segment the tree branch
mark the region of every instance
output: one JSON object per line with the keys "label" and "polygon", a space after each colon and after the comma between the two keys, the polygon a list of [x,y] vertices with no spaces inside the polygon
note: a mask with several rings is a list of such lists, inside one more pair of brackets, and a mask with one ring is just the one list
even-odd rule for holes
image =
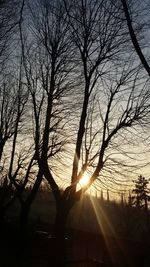
{"label": "tree branch", "polygon": [[126,0],[122,0],[122,3],[126,19],[128,28],[129,30],[130,36],[136,52],[140,59],[142,64],[143,64],[143,65],[149,76],[150,76],[150,67],[141,49],[136,36],[134,30],[132,26],[132,24],[129,12],[127,5]]}

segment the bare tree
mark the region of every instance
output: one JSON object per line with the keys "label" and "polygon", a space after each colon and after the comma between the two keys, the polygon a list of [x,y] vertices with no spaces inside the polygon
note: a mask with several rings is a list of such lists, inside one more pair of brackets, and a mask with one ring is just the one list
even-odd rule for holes
{"label": "bare tree", "polygon": [[[1,173],[1,180],[5,179],[5,183],[7,190],[10,194],[3,194],[3,197],[1,199],[1,212],[3,216],[4,213],[11,205],[14,201],[18,193],[17,191],[19,186],[17,180],[21,170],[23,169],[24,163],[26,156],[19,152],[18,143],[20,143],[19,139],[22,134],[22,130],[24,122],[26,104],[28,100],[28,89],[25,85],[23,79],[23,68],[22,61],[19,67],[19,70],[14,68],[14,71],[8,72],[7,74],[6,69],[2,75],[1,92],[1,114],[0,112],[1,122],[0,126],[1,132],[1,136],[0,151],[1,165],[5,161],[5,157],[7,158],[6,163],[3,167]],[[6,165],[8,170],[7,172],[5,171]],[[10,157],[8,159],[8,153]],[[3,154],[5,150],[5,155]],[[21,183],[21,181],[18,182]]]}
{"label": "bare tree", "polygon": [[[23,81],[22,81],[21,77],[16,77],[17,73],[10,72],[4,71],[1,76],[0,99],[1,97],[0,114],[0,122],[1,120],[0,127],[0,160],[1,160],[3,152],[4,147],[6,143],[14,134],[16,135],[14,138],[16,139],[18,133],[18,128],[21,117],[23,113],[25,104],[27,100],[28,95],[26,90],[22,89],[22,85]],[[14,153],[12,151],[12,159],[11,161],[13,162]],[[17,141],[14,141],[14,146],[16,142]]]}
{"label": "bare tree", "polygon": [[[69,83],[67,76],[69,75],[69,70],[72,66],[68,59],[70,44],[67,40],[68,35],[68,25],[65,18],[60,4],[47,1],[42,2],[38,1],[30,5],[30,9],[32,14],[32,30],[34,31],[36,39],[36,47],[29,49],[24,44],[23,38],[21,38],[24,57],[24,65],[28,87],[30,92],[30,100],[32,104],[33,111],[34,133],[35,155],[35,159],[38,163],[39,167],[36,179],[31,192],[24,203],[24,207],[22,211],[21,220],[24,227],[32,203],[35,197],[41,183],[44,175],[49,182],[55,195],[56,199],[60,199],[60,192],[58,186],[52,176],[48,166],[49,161],[51,160],[51,170],[52,168],[52,158],[61,151],[62,147],[66,142],[66,138],[63,130],[66,120],[64,121],[66,112],[63,106],[64,91],[66,92],[64,97],[67,97],[67,87]],[[33,5],[35,4],[36,8],[34,13]],[[37,16],[37,9],[40,13],[40,16]],[[21,37],[23,37],[23,32],[21,28]]]}
{"label": "bare tree", "polygon": [[18,30],[19,20],[20,1],[16,0],[15,1],[9,0],[5,1],[5,0],[0,2],[0,72],[4,67],[5,69],[5,62],[9,60],[12,53],[13,53],[16,46],[16,34]]}
{"label": "bare tree", "polygon": [[[104,170],[109,172],[112,167],[117,171],[118,164],[124,161],[123,153],[122,144],[123,137],[127,136],[129,128],[132,135],[142,126],[146,125],[150,110],[148,85],[140,72],[140,69],[135,62],[132,53],[126,49],[126,37],[124,33],[125,24],[122,19],[122,11],[120,7],[116,8],[112,1],[93,1],[87,0],[73,1],[51,1],[46,0],[29,3],[32,25],[29,31],[30,38],[25,39],[22,19],[20,21],[20,33],[24,67],[26,78],[26,83],[30,92],[29,103],[33,113],[31,126],[33,130],[33,136],[30,140],[34,147],[31,164],[35,161],[38,166],[32,189],[24,202],[21,216],[22,224],[25,224],[31,206],[42,181],[46,179],[51,187],[56,203],[56,215],[53,235],[55,241],[53,245],[53,266],[62,266],[64,259],[64,237],[66,224],[69,212],[85,191],[97,180],[101,181]],[[56,173],[53,167],[53,157],[58,155],[62,148],[67,148],[63,155],[71,155],[68,165],[70,176],[66,177],[67,169],[62,171],[62,180],[68,180],[69,185],[62,191],[58,182]],[[81,180],[87,171],[89,175],[88,182],[80,186]],[[56,156],[57,168],[61,168],[61,164]],[[66,140],[73,141],[70,145],[66,146]],[[21,14],[22,18],[24,5],[22,5]]]}
{"label": "bare tree", "polygon": [[[77,134],[71,179],[71,185],[65,189],[61,195],[58,185],[56,183],[53,175],[49,168],[49,163],[46,157],[46,146],[48,146],[48,130],[50,126],[50,118],[52,102],[48,104],[49,114],[47,112],[43,138],[43,145],[41,155],[42,166],[41,167],[41,178],[37,179],[39,185],[43,175],[44,175],[53,190],[56,201],[56,217],[54,233],[56,242],[53,249],[60,252],[59,259],[61,261],[64,255],[63,246],[64,248],[64,233],[67,217],[72,206],[79,200],[82,193],[99,177],[100,173],[104,168],[110,157],[108,157],[107,152],[114,139],[118,137],[120,132],[133,125],[135,126],[139,123],[144,123],[147,117],[149,110],[148,92],[147,87],[143,86],[141,90],[137,89],[138,85],[138,80],[137,69],[131,64],[119,64],[115,72],[115,63],[118,64],[120,51],[124,46],[125,42],[121,36],[123,26],[120,20],[118,22],[114,14],[116,8],[112,5],[110,8],[110,3],[101,1],[100,3],[96,1],[92,4],[87,1],[75,2],[70,3],[65,2],[65,7],[70,33],[70,38],[76,61],[80,68],[81,92],[82,96],[80,99],[82,104],[79,114],[79,125],[77,129]],[[88,126],[88,117],[87,115],[90,111],[91,99],[103,97],[105,105],[101,101],[100,108],[100,118],[97,123],[101,125],[98,131],[91,130],[96,124],[93,118],[94,125]],[[90,167],[91,176],[88,183],[79,190],[77,188],[78,183],[84,174]],[[47,37],[47,30],[39,32],[44,34],[45,45],[50,56],[53,56],[52,52],[47,41],[50,34]],[[51,65],[52,73],[56,74],[54,65]],[[94,139],[97,143],[96,152],[94,147]],[[81,151],[84,150],[82,160],[81,165]],[[103,90],[98,91],[99,86],[103,86]],[[55,83],[51,79],[51,85],[55,86]],[[52,48],[56,46],[51,41]],[[95,104],[95,113],[97,109]],[[111,11],[114,7],[114,12]],[[53,60],[52,63],[57,63]]]}

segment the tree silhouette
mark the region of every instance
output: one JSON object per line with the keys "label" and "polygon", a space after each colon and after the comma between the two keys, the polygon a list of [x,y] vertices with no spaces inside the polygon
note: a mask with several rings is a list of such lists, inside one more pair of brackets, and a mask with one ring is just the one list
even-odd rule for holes
{"label": "tree silhouette", "polygon": [[[42,182],[46,179],[50,186],[55,199],[56,207],[56,215],[53,232],[53,266],[62,266],[64,262],[65,246],[65,229],[69,213],[74,205],[94,182],[104,182],[108,185],[104,188],[109,188],[115,180],[114,175],[120,174],[119,167],[123,169],[128,166],[124,159],[129,158],[128,151],[123,150],[128,146],[131,135],[135,140],[135,133],[143,129],[149,119],[150,107],[150,96],[148,84],[134,58],[133,54],[127,46],[128,36],[124,33],[126,26],[120,6],[116,6],[113,1],[67,0],[36,0],[32,1],[22,1],[19,24],[20,40],[19,45],[23,68],[22,82],[29,94],[27,101],[26,120],[20,120],[21,133],[31,147],[30,157],[26,157],[23,173],[21,175],[22,186],[15,187],[22,206],[21,215],[21,223],[24,230],[32,204]],[[16,147],[12,150],[9,177],[13,176],[14,157],[18,148]],[[84,185],[80,186],[80,181],[85,174],[89,174],[89,181]],[[22,193],[26,185],[32,188],[25,197]],[[19,134],[13,136],[15,144],[19,144]],[[107,191],[107,200],[109,200],[109,191]],[[18,134],[19,129],[15,123]],[[61,184],[64,184],[62,192]],[[30,25],[28,30],[26,25]],[[32,176],[32,181],[28,178]]]}
{"label": "tree silhouette", "polygon": [[[120,138],[119,133],[126,135],[126,129],[140,125],[144,125],[149,115],[149,92],[144,81],[142,87],[138,88],[140,77],[139,68],[134,65],[132,56],[126,49],[127,36],[121,37],[125,26],[120,7],[116,10],[116,6],[110,1],[75,1],[46,1],[36,1],[30,5],[31,16],[34,45],[31,39],[26,40],[26,36],[23,27],[23,19],[20,20],[20,34],[26,79],[30,93],[34,117],[34,150],[36,154],[35,160],[38,165],[37,174],[31,191],[24,203],[24,208],[22,214],[22,222],[25,223],[32,203],[43,179],[47,180],[50,185],[56,201],[56,215],[53,234],[55,242],[53,246],[54,260],[57,265],[62,264],[64,256],[64,241],[65,227],[70,210],[94,181],[100,178],[100,174],[109,165],[118,166],[120,159],[112,157],[111,151],[117,150],[116,139]],[[62,193],[52,166],[53,153],[49,153],[49,148],[55,149],[57,139],[53,139],[53,132],[58,139],[60,126],[64,130],[62,134],[64,147],[66,138],[71,140],[73,149],[69,147],[73,161],[69,163],[71,174],[70,185],[66,186]],[[78,185],[85,172],[89,172],[89,182],[78,190]],[[62,127],[62,118],[64,114],[66,126]],[[69,112],[70,119],[64,111],[66,107]],[[66,178],[63,170],[62,180]],[[23,7],[21,13],[21,19],[23,15]],[[121,52],[126,53],[126,58]]]}
{"label": "tree silhouette", "polygon": [[133,198],[133,202],[135,206],[139,209],[143,209],[145,212],[146,218],[148,229],[149,231],[149,218],[148,203],[150,200],[149,190],[148,188],[149,180],[144,177],[141,175],[139,175],[137,180],[134,181],[135,185],[135,187],[132,191],[134,195]]}
{"label": "tree silhouette", "polygon": [[145,208],[147,211],[148,205],[148,201],[150,201],[149,191],[147,187],[149,183],[149,180],[148,180],[144,177],[141,175],[139,175],[137,180],[134,180],[135,186],[135,187],[132,191],[133,194],[135,194],[135,205],[139,208]]}

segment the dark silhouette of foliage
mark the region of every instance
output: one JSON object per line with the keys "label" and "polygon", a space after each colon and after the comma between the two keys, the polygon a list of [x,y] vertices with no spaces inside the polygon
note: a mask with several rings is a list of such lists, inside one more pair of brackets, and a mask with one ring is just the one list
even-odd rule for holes
{"label": "dark silhouette of foliage", "polygon": [[149,180],[144,177],[141,175],[139,175],[137,180],[134,181],[135,185],[135,187],[132,191],[135,196],[133,196],[133,204],[139,209],[144,210],[147,226],[148,231],[150,231],[149,213],[148,207],[148,203],[150,200],[150,196],[149,194],[150,192],[148,188]]}
{"label": "dark silhouette of foliage", "polygon": [[147,204],[150,199],[148,186],[149,182],[150,181],[141,175],[139,175],[137,180],[134,180],[135,186],[135,187],[132,191],[133,195],[134,194],[133,198],[134,202],[134,205],[138,208],[142,209],[145,208],[147,209],[148,204]]}

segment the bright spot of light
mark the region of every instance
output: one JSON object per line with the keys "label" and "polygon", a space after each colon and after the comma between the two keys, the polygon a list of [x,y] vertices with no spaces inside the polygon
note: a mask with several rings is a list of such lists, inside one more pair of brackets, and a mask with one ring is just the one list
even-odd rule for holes
{"label": "bright spot of light", "polygon": [[82,187],[88,184],[88,183],[90,179],[90,177],[88,173],[86,172],[85,172],[79,182],[80,187]]}

